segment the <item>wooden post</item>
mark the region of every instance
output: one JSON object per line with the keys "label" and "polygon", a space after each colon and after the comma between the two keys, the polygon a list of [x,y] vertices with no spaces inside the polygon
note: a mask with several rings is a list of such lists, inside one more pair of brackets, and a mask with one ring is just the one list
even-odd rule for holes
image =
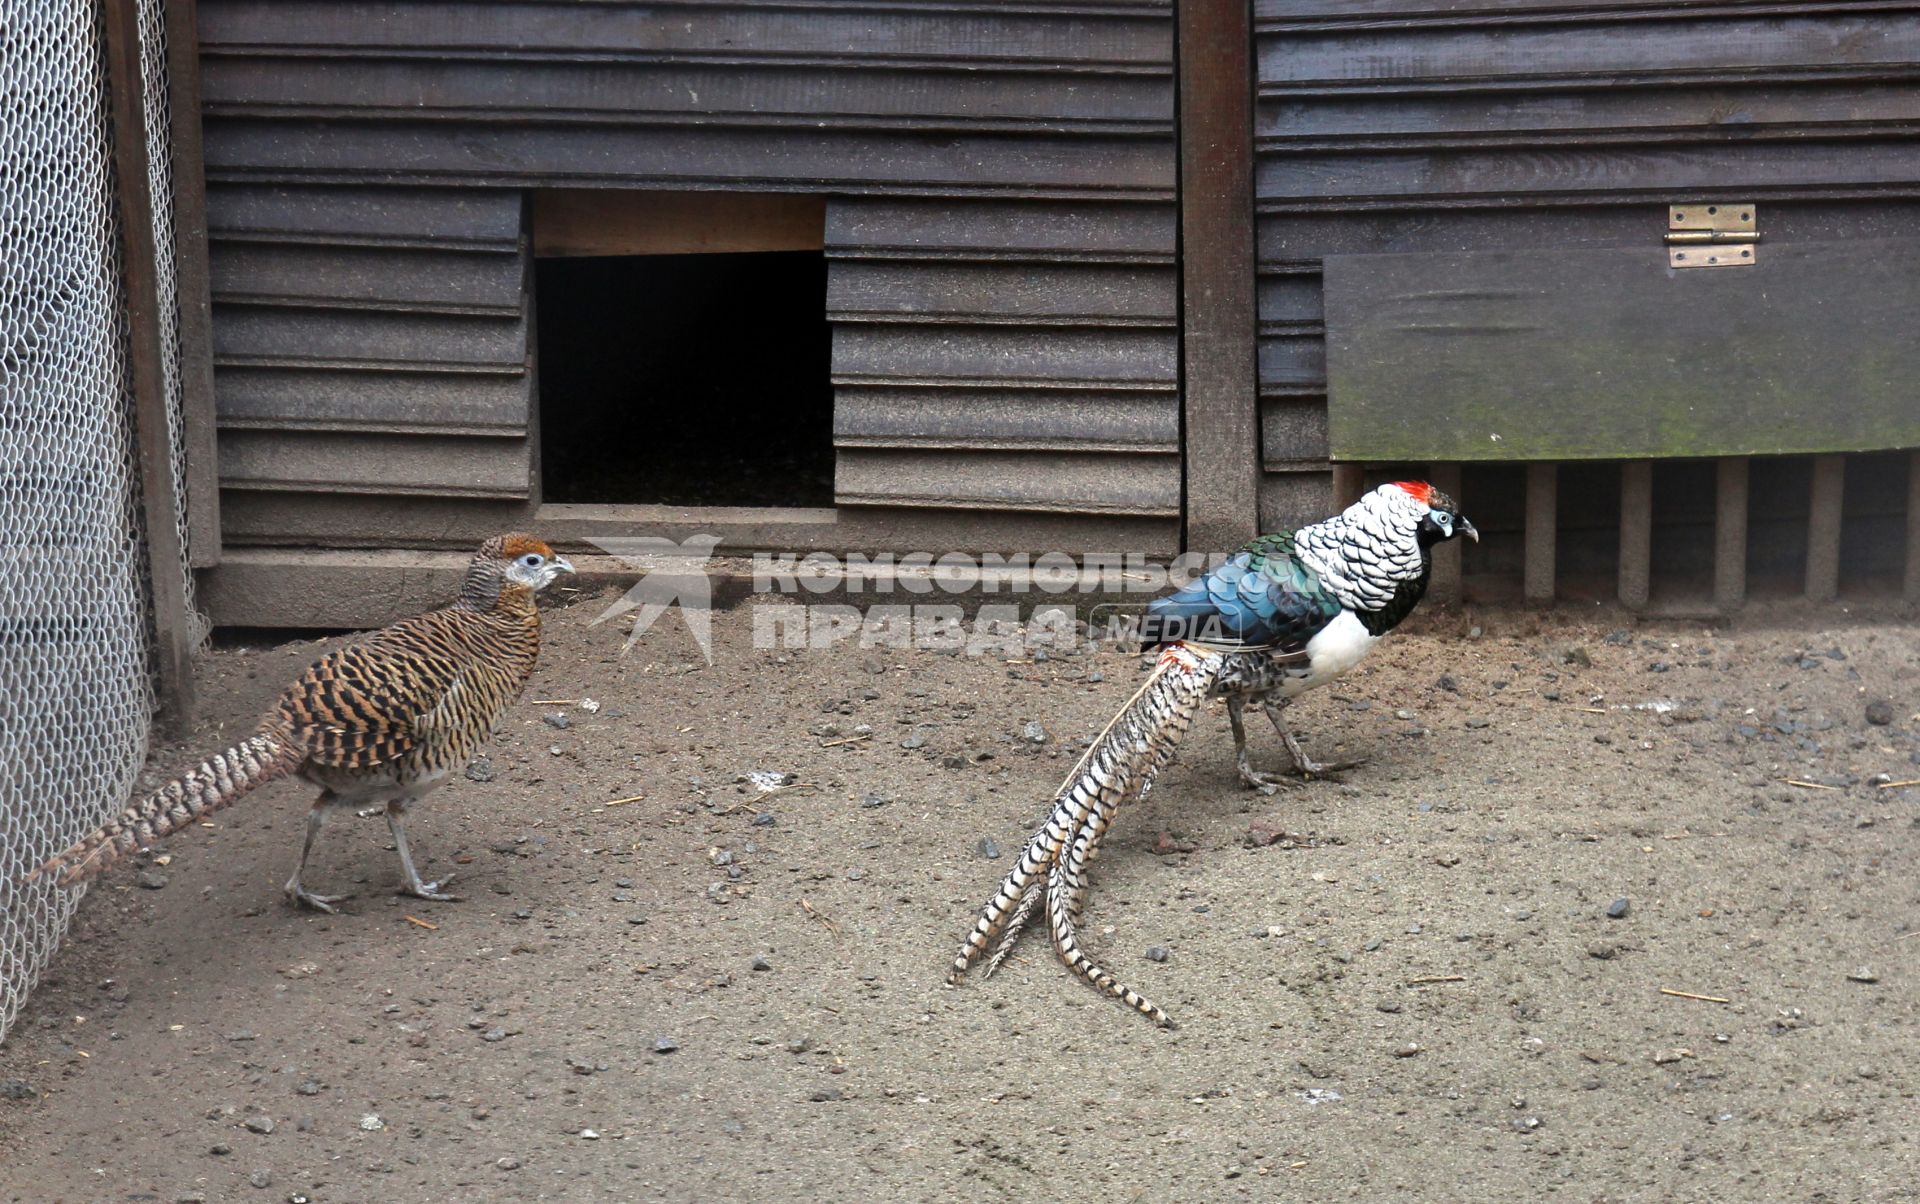
{"label": "wooden post", "polygon": [[1525,533],[1523,596],[1528,605],[1550,605],[1555,597],[1557,526],[1557,466],[1550,463],[1532,463],[1527,466],[1524,525]]}
{"label": "wooden post", "polygon": [[1618,594],[1621,604],[1630,609],[1644,609],[1650,598],[1651,530],[1653,511],[1653,462],[1645,459],[1625,462],[1621,468],[1621,500],[1618,557]]}
{"label": "wooden post", "polygon": [[1332,467],[1332,489],[1333,507],[1336,512],[1342,511],[1359,500],[1365,491],[1364,466],[1351,463],[1334,463]]}
{"label": "wooden post", "polygon": [[1907,602],[1920,605],[1920,449],[1909,454],[1909,474],[1906,518],[1907,526],[1906,557],[1903,594]]}
{"label": "wooden post", "polygon": [[1717,461],[1714,579],[1714,605],[1723,612],[1739,607],[1745,602],[1748,529],[1750,461],[1744,457],[1727,457]]}
{"label": "wooden post", "polygon": [[198,51],[197,0],[165,0],[164,10],[168,52],[167,67],[172,158],[175,289],[178,319],[180,401],[184,418],[190,564],[197,569],[219,564],[221,547],[208,248]]}
{"label": "wooden post", "polygon": [[[1437,602],[1449,606],[1459,604],[1463,599],[1461,539],[1454,539],[1438,545],[1433,552],[1432,570],[1428,594]],[[1428,469],[1428,482],[1441,492],[1447,494],[1465,511],[1467,504],[1461,495],[1462,469],[1457,463],[1431,464]]]}
{"label": "wooden post", "polygon": [[1845,457],[1837,454],[1815,456],[1809,503],[1805,592],[1809,601],[1821,603],[1834,601],[1838,595],[1839,561],[1845,475]]}
{"label": "wooden post", "polygon": [[157,639],[156,657],[161,725],[174,735],[184,735],[190,727],[194,703],[191,673],[191,623],[185,591],[184,556],[175,515],[176,483],[162,367],[162,338],[140,60],[139,23],[136,0],[105,0],[104,22],[114,148],[114,169],[127,304],[129,357],[150,583]]}
{"label": "wooden post", "polygon": [[1185,546],[1194,551],[1225,551],[1256,534],[1260,471],[1257,392],[1256,295],[1253,222],[1251,5],[1245,0],[1176,0],[1179,91],[1180,221],[1183,308],[1181,360],[1184,422]]}

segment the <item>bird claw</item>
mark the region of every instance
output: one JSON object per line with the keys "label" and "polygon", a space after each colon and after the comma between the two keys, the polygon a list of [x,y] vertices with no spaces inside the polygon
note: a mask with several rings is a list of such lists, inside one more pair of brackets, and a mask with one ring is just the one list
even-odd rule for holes
{"label": "bird claw", "polygon": [[337,908],[332,905],[351,898],[352,894],[323,895],[308,891],[297,885],[289,884],[285,892],[290,902],[297,906],[311,909],[327,914],[337,914]]}
{"label": "bird claw", "polygon": [[1262,789],[1273,787],[1298,788],[1304,783],[1295,776],[1283,773],[1257,771],[1243,764],[1239,769],[1241,779],[1249,788]]}
{"label": "bird claw", "polygon": [[1286,789],[1299,789],[1305,783],[1291,774],[1264,774],[1258,770],[1242,770],[1239,781],[1247,784],[1249,789],[1267,789],[1267,787],[1286,787]]}
{"label": "bird claw", "polygon": [[426,900],[440,902],[453,902],[464,901],[462,896],[442,892],[441,888],[452,881],[453,875],[449,874],[445,878],[431,882],[414,882],[401,887],[397,893]]}
{"label": "bird claw", "polygon": [[1360,767],[1365,764],[1365,759],[1358,759],[1340,762],[1323,763],[1303,758],[1296,768],[1300,778],[1307,781],[1316,780],[1338,781],[1337,774]]}

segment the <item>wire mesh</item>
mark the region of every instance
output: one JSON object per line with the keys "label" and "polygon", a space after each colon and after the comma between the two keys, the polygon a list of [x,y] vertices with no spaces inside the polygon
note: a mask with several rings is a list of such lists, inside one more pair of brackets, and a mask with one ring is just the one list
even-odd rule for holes
{"label": "wire mesh", "polygon": [[[70,923],[78,895],[43,881],[22,885],[20,876],[124,804],[144,757],[153,704],[149,604],[130,390],[100,7],[73,3],[8,4],[6,51],[0,58],[0,329],[0,1039]],[[171,249],[171,225],[156,240]]]}

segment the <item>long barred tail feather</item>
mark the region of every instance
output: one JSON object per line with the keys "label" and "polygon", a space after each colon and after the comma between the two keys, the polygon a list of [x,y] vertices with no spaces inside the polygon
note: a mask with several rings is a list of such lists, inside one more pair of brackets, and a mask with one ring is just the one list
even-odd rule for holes
{"label": "long barred tail feather", "polygon": [[1120,806],[1145,791],[1154,773],[1170,759],[1222,669],[1224,658],[1217,652],[1185,645],[1168,646],[1146,681],[1082,755],[1057,792],[1046,822],[1035,832],[969,934],[947,977],[955,984],[992,945],[987,973],[998,966],[1045,894],[1055,950],[1074,973],[1165,1024],[1165,1014],[1117,981],[1078,950],[1076,933],[1085,894],[1085,871]]}
{"label": "long barred tail feather", "polygon": [[1116,738],[1124,720],[1155,688],[1171,667],[1165,654],[1153,672],[1075,764],[1059,788],[1046,821],[1034,832],[969,934],[947,977],[955,985],[995,938],[1011,927],[1006,939],[1010,943],[1031,914],[1038,896],[1030,893],[1043,888],[1048,869],[1088,815],[1103,790],[1116,793],[1120,782],[1113,771],[1090,772],[1094,765],[1114,765],[1123,776],[1129,759],[1120,752]]}
{"label": "long barred tail feather", "polygon": [[1023,929],[1046,892],[1044,879],[1037,879],[1028,885],[1016,909],[1002,927],[997,944],[983,971],[983,977],[990,978],[1012,952]]}
{"label": "long barred tail feather", "polygon": [[58,885],[71,888],[92,879],[125,856],[209,814],[229,806],[263,784],[291,774],[302,760],[289,738],[268,725],[230,749],[214,755],[158,791],[134,803],[26,876],[28,882],[44,875],[57,875]]}
{"label": "long barred tail feather", "polygon": [[1176,1027],[1164,1010],[1127,985],[1117,980],[1112,973],[1094,961],[1079,948],[1076,925],[1073,916],[1072,890],[1064,882],[1067,873],[1066,862],[1062,859],[1054,864],[1049,873],[1048,906],[1052,939],[1058,956],[1069,969],[1099,990],[1168,1028]]}

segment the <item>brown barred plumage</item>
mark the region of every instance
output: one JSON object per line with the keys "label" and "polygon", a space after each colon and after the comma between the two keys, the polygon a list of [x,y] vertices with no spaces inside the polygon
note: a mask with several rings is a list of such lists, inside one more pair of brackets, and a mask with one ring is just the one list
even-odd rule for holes
{"label": "brown barred plumage", "polygon": [[1163,1010],[1118,980],[1079,949],[1077,933],[1086,891],[1086,872],[1118,808],[1147,791],[1156,772],[1170,760],[1227,662],[1225,654],[1178,643],[1166,648],[1148,679],[1078,761],[1061,786],[1045,823],[1027,842],[1015,864],[969,934],[947,977],[956,986],[970,967],[994,944],[985,972],[989,976],[1001,964],[1044,895],[1047,903],[1048,925],[1056,953],[1071,970],[1101,990],[1169,1028],[1173,1024]]}
{"label": "brown barred plumage", "polygon": [[253,734],[126,810],[35,870],[30,877],[57,873],[59,884],[72,888],[96,876],[122,857],[282,777],[296,774],[323,789],[310,814],[300,865],[285,887],[292,901],[326,910],[340,897],[311,894],[301,884],[301,874],[328,808],[384,805],[409,892],[426,898],[452,899],[418,877],[404,833],[405,809],[467,763],[524,687],[537,660],[541,626],[534,594],[572,566],[533,536],[511,533],[486,541],[470,563],[455,605],[401,621],[330,653],[311,666],[287,689]]}

